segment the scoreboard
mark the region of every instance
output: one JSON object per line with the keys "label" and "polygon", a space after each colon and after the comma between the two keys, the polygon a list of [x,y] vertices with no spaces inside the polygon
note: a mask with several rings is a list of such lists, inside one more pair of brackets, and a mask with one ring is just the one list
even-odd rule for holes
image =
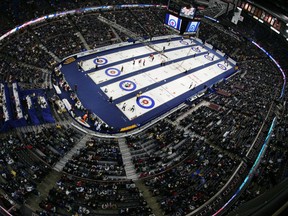
{"label": "scoreboard", "polygon": [[173,29],[181,34],[194,34],[196,33],[198,29],[200,24],[200,20],[197,16],[197,6],[196,8],[194,4],[181,3],[181,1],[171,0],[168,3],[168,12],[166,15],[164,24],[169,27]]}
{"label": "scoreboard", "polygon": [[198,21],[190,21],[187,26],[186,29],[186,31],[184,32],[191,33],[196,33],[200,24],[200,22]]}
{"label": "scoreboard", "polygon": [[171,14],[167,13],[165,19],[165,25],[171,28],[175,29],[175,30],[180,32],[181,25],[182,23],[182,19],[178,17]]}

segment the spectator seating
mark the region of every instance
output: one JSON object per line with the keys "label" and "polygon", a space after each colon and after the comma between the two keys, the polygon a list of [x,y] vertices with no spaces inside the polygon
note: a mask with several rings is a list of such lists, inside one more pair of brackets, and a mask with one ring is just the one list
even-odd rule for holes
{"label": "spectator seating", "polygon": [[[205,96],[182,108],[141,133],[126,137],[133,164],[139,179],[134,181],[126,180],[125,164],[117,139],[90,137],[85,146],[79,149],[65,165],[62,177],[55,184],[48,194],[41,196],[42,215],[56,214],[125,215],[153,215],[142,193],[136,185],[143,181],[166,215],[184,215],[200,207],[220,191],[221,192],[210,204],[203,208],[202,215],[211,215],[221,207],[236,191],[251,167],[264,141],[267,128],[267,124],[254,144],[254,141],[269,111],[271,102],[277,101],[282,87],[281,75],[266,56],[247,40],[239,35],[233,37],[221,32],[221,26],[217,28],[207,22],[202,22],[199,37],[238,61],[239,72],[232,77],[208,89]],[[86,49],[85,45],[78,37],[80,33],[91,48],[101,46],[120,41],[118,35],[123,42],[128,39],[126,35],[110,28],[96,19],[99,14],[119,24],[141,36],[155,36],[169,34],[163,26],[162,20],[166,11],[159,8],[141,9],[137,8],[93,13],[80,13],[46,21],[23,30],[0,42],[0,81],[8,84],[10,89],[13,81],[18,81],[21,88],[30,89],[49,85],[47,74],[58,57],[63,58]],[[82,133],[64,124],[41,125],[38,131],[6,134],[0,136],[0,180],[1,192],[20,205],[33,195],[39,196],[39,185],[56,163],[64,157],[82,138]],[[261,194],[287,176],[287,114],[287,108],[283,107],[278,114],[279,121],[262,161],[250,185],[233,208]],[[245,16],[245,24],[239,24],[235,29],[249,38],[256,38],[287,69],[287,62],[282,57],[288,47],[274,39],[274,35],[269,33],[262,27],[252,28],[256,22],[251,18]],[[67,0],[51,5],[45,3],[45,11],[37,11],[38,15],[60,8],[65,10],[104,4],[135,3],[166,3],[152,0],[110,1],[90,1],[72,2]],[[12,28],[19,21],[0,15],[0,24],[4,23],[2,32]],[[20,14],[21,19],[32,18],[31,10]],[[240,168],[230,182],[229,179],[240,164]],[[20,9],[28,5],[20,3]],[[8,14],[12,16],[13,12],[8,9]],[[42,4],[30,3],[37,7]],[[229,180],[228,186],[221,190]],[[269,40],[263,40],[267,35]],[[4,0],[5,5],[10,2]]]}
{"label": "spectator seating", "polygon": [[87,141],[86,146],[78,150],[78,151],[66,165],[63,170],[64,171],[71,174],[84,178],[99,180],[104,180],[116,178],[125,178],[125,172],[123,163],[118,143],[117,141],[109,140],[103,140],[92,138],[91,140]]}
{"label": "spectator seating", "polygon": [[92,182],[79,179],[75,179],[71,176],[63,175],[56,183],[54,187],[50,191],[48,197],[40,203],[41,208],[42,208],[49,212],[67,214],[74,214],[76,213],[86,215],[121,215],[142,216],[151,215],[151,209],[146,206],[147,202],[143,199],[143,195],[132,181],[124,182],[115,182],[111,183],[107,182]]}
{"label": "spectator seating", "polygon": [[81,133],[77,132],[75,129],[59,125],[49,127],[49,126],[44,127],[39,131],[28,132],[23,134],[24,142],[26,145],[30,145],[33,152],[39,157],[51,166],[53,165],[70,150],[81,137]]}

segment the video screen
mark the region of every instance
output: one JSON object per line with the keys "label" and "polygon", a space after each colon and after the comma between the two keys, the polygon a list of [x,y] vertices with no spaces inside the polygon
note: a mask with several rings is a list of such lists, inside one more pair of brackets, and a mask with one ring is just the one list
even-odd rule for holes
{"label": "video screen", "polygon": [[196,10],[196,8],[195,8],[191,5],[187,5],[183,7],[182,7],[180,11],[180,15],[179,13],[180,16],[192,19],[194,18]]}
{"label": "video screen", "polygon": [[170,14],[166,14],[165,20],[165,24],[172,28],[177,30],[180,31],[182,20],[179,18],[175,16]]}
{"label": "video screen", "polygon": [[198,28],[200,24],[200,22],[194,21],[190,21],[187,26],[186,28],[186,32],[193,33],[197,32]]}

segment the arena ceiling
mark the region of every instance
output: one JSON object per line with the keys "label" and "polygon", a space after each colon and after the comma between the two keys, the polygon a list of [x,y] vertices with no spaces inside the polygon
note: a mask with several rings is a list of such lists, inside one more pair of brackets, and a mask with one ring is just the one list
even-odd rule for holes
{"label": "arena ceiling", "polygon": [[277,13],[278,12],[284,14],[284,15],[288,16],[288,1],[286,0],[265,0],[267,1],[259,0],[253,0],[255,1],[251,1],[263,6],[264,7],[273,11]]}

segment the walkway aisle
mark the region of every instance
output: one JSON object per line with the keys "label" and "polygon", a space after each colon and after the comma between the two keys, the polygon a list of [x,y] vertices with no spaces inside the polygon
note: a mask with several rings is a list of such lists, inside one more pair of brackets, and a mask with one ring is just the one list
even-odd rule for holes
{"label": "walkway aisle", "polygon": [[200,108],[200,107],[204,106],[208,106],[209,104],[209,102],[208,102],[204,100],[204,101],[201,102],[194,107],[184,114],[178,117],[175,122],[176,122],[176,124],[180,123],[181,120],[184,119],[193,112]]}
{"label": "walkway aisle", "polygon": [[182,119],[184,119],[193,112],[202,107],[203,106],[209,107],[210,102],[204,100],[204,101],[201,102],[184,114],[179,117],[173,122],[167,119],[165,120],[172,124],[176,126],[180,129],[184,130],[186,135],[192,137],[194,137],[193,136],[203,140],[209,145],[220,152],[225,152],[225,154],[230,156],[232,158],[236,158],[240,161],[242,160],[238,155],[231,152],[221,147],[215,143],[213,143],[204,137],[195,133],[195,131],[191,131],[190,126],[194,123],[192,123],[188,125],[184,128],[179,124]]}
{"label": "walkway aisle", "polygon": [[128,179],[137,180],[138,178],[138,176],[135,169],[134,165],[132,161],[132,157],[128,146],[125,138],[120,138],[119,140],[118,138],[119,148],[120,146],[120,151],[122,155],[122,157],[127,178]]}
{"label": "walkway aisle", "polygon": [[138,189],[142,192],[144,200],[146,201],[148,205],[152,210],[155,216],[158,216],[165,215],[165,214],[162,210],[160,205],[158,201],[157,203],[157,199],[156,196],[152,196],[154,195],[150,192],[148,187],[146,186],[144,181],[142,180],[138,180],[140,181],[136,181],[136,185]]}
{"label": "walkway aisle", "polygon": [[42,43],[41,45],[40,43],[39,48],[43,50],[53,58],[56,62],[60,63],[61,61],[61,59],[57,56],[56,55],[56,54],[48,50],[47,47],[45,47]]}
{"label": "walkway aisle", "polygon": [[37,190],[39,191],[39,195],[30,194],[32,195],[27,199],[25,204],[35,211],[37,210],[41,210],[40,206],[39,208],[39,203],[47,198],[49,194],[49,191],[55,186],[55,182],[57,182],[61,177],[61,173],[57,172],[58,171],[51,170],[49,174],[43,179],[41,183],[37,185]]}
{"label": "walkway aisle", "polygon": [[84,135],[80,141],[68,152],[67,153],[61,160],[57,162],[53,168],[55,170],[60,172],[61,171],[62,171],[67,162],[71,159],[73,155],[77,153],[78,149],[80,149],[85,146],[87,141],[90,139],[90,135],[86,135],[88,134]]}
{"label": "walkway aisle", "polygon": [[76,32],[75,34],[81,41],[86,49],[86,50],[90,50],[91,48],[89,46],[87,42],[81,33],[82,32],[77,31],[79,32]]}

